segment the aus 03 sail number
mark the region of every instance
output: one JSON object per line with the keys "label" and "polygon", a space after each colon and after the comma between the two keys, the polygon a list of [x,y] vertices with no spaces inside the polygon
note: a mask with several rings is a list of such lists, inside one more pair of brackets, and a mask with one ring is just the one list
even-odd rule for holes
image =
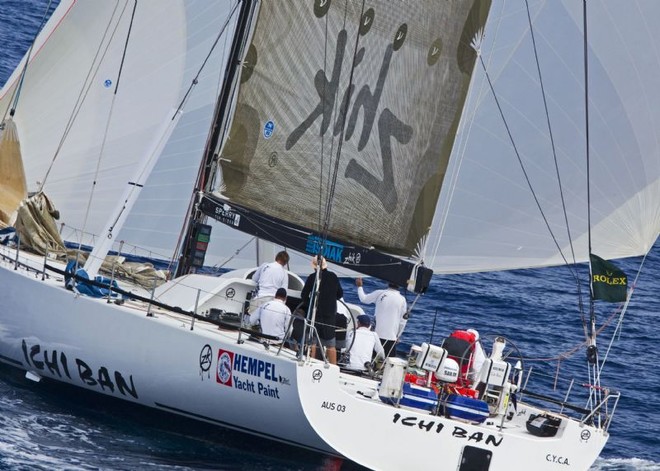
{"label": "aus 03 sail number", "polygon": [[327,401],[323,401],[320,408],[325,409],[330,411],[334,411],[342,413],[346,412],[346,406],[343,404]]}

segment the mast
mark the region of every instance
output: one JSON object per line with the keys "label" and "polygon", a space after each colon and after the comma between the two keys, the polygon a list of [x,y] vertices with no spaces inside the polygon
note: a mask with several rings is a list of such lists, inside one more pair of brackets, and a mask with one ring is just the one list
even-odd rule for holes
{"label": "mast", "polygon": [[584,41],[583,41],[585,96],[585,131],[586,157],[587,201],[587,218],[589,265],[590,287],[590,321],[589,344],[587,350],[587,356],[589,363],[593,365],[597,362],[596,331],[595,324],[595,309],[593,283],[593,270],[591,262],[592,245],[591,228],[591,212],[590,208],[591,204],[590,195],[590,162],[589,115],[588,47],[587,12],[587,1],[583,0],[583,29]]}
{"label": "mast", "polygon": [[237,25],[230,52],[221,89],[216,106],[212,123],[200,167],[188,215],[184,224],[185,236],[177,267],[175,276],[181,276],[190,273],[193,268],[195,237],[198,227],[206,221],[206,215],[199,210],[199,202],[200,196],[213,181],[217,157],[216,150],[225,128],[227,112],[230,105],[235,83],[241,63],[240,57],[246,42],[246,38],[254,8],[255,0],[242,0]]}

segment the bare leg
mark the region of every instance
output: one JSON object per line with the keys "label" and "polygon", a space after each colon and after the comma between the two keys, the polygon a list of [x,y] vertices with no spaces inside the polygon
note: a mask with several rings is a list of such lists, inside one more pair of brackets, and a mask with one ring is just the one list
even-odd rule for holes
{"label": "bare leg", "polygon": [[336,348],[334,347],[327,347],[326,349],[326,353],[328,360],[331,364],[337,364],[337,355]]}

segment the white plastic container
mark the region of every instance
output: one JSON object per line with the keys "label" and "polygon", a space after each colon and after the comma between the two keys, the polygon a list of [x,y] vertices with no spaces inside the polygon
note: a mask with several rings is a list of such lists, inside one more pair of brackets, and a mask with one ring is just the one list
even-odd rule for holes
{"label": "white plastic container", "polygon": [[417,355],[416,362],[416,366],[425,370],[437,373],[440,369],[443,362],[447,356],[447,352],[444,348],[426,343],[423,343],[420,350]]}
{"label": "white plastic container", "polygon": [[458,379],[460,367],[459,368],[458,362],[451,358],[446,358],[439,369],[435,374],[436,378],[441,382],[446,383],[455,383]]}
{"label": "white plastic container", "polygon": [[403,384],[405,377],[407,362],[401,358],[388,357],[385,361],[385,365],[381,382],[378,391],[379,396],[382,401],[390,403],[397,403],[402,396]]}

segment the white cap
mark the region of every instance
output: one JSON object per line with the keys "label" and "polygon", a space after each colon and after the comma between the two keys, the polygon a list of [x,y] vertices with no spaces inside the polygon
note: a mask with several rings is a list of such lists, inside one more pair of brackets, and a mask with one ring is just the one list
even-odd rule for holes
{"label": "white cap", "polygon": [[468,329],[467,332],[475,335],[475,340],[479,340],[480,336],[477,330],[473,329]]}

